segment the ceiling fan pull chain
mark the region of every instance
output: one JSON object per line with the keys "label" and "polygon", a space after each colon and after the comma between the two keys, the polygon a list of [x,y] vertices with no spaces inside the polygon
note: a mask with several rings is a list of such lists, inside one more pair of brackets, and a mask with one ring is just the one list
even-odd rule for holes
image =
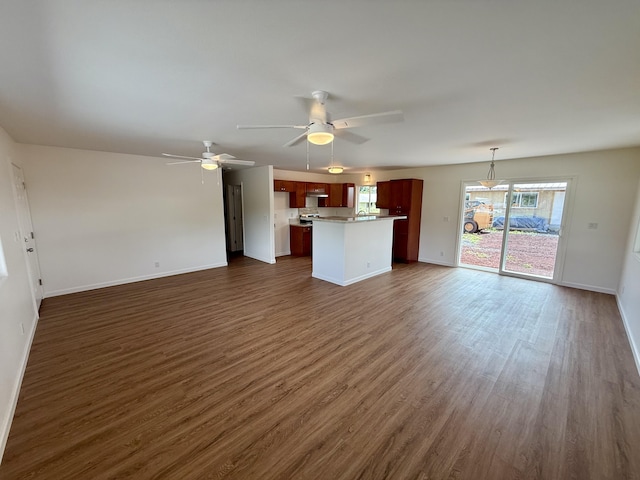
{"label": "ceiling fan pull chain", "polygon": [[204,186],[204,169],[201,168],[200,170],[201,174],[201,182]]}

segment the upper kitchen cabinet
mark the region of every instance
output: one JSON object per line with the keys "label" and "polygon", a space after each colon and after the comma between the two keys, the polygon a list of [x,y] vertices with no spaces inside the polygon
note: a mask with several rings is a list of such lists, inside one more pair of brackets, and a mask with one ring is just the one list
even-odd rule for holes
{"label": "upper kitchen cabinet", "polygon": [[328,198],[319,198],[318,203],[318,207],[344,207],[353,208],[354,204],[355,190],[355,184],[349,183],[342,183],[338,184],[328,184]]}
{"label": "upper kitchen cabinet", "polygon": [[391,209],[391,181],[385,181],[383,182],[377,182],[377,194],[376,207],[378,208]]}
{"label": "upper kitchen cabinet", "polygon": [[323,183],[309,183],[309,181],[306,185],[306,189],[307,193],[326,194],[328,194],[329,190],[329,184]]}
{"label": "upper kitchen cabinet", "polygon": [[306,183],[302,182],[294,182],[296,187],[294,191],[290,193],[290,208],[305,208],[306,204]]}
{"label": "upper kitchen cabinet", "polygon": [[306,183],[286,180],[274,180],[274,191],[279,192],[289,192],[289,208],[304,208],[306,205]]}
{"label": "upper kitchen cabinet", "polygon": [[274,180],[274,191],[289,192],[295,192],[296,190],[296,183],[298,182],[286,180]]}
{"label": "upper kitchen cabinet", "polygon": [[391,180],[390,199],[390,210],[396,213],[407,213],[411,210],[421,206],[423,181],[416,179],[403,179],[399,180]]}

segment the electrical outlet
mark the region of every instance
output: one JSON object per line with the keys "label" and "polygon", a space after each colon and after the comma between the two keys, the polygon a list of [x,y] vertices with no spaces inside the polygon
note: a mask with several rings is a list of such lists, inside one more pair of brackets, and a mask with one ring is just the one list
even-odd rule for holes
{"label": "electrical outlet", "polygon": [[160,267],[160,263],[159,262],[155,262],[154,264],[155,268],[159,268]]}
{"label": "electrical outlet", "polygon": [[26,334],[25,333],[24,325],[21,321],[19,325],[20,326],[21,334],[22,335]]}
{"label": "electrical outlet", "polygon": [[443,222],[449,222],[449,216],[444,216],[443,218]]}
{"label": "electrical outlet", "polygon": [[594,230],[598,228],[598,223],[596,222],[590,222],[592,223],[588,223],[588,229],[592,229]]}
{"label": "electrical outlet", "polygon": [[370,268],[370,262],[367,262],[367,268]]}
{"label": "electrical outlet", "polygon": [[444,256],[444,252],[442,251],[440,251],[440,256]]}

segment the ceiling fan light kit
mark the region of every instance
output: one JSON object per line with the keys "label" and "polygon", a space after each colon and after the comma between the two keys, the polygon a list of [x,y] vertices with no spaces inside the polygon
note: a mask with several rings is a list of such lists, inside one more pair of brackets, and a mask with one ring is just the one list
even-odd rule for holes
{"label": "ceiling fan light kit", "polygon": [[343,173],[344,169],[343,167],[339,166],[332,166],[328,168],[328,172],[331,174],[339,174]]}
{"label": "ceiling fan light kit", "polygon": [[493,147],[490,149],[492,152],[492,158],[489,170],[487,175],[487,179],[479,182],[483,187],[491,189],[501,183],[501,180],[495,180],[495,165],[494,163],[495,151],[499,149],[499,147]]}
{"label": "ceiling fan light kit", "polygon": [[307,136],[307,140],[312,143],[316,145],[326,145],[330,143],[334,140],[334,134],[332,133],[333,127],[332,125],[319,123],[314,123],[309,126]]}
{"label": "ceiling fan light kit", "polygon": [[203,159],[201,163],[201,167],[206,170],[214,170],[218,168],[219,167],[218,163],[210,159]]}
{"label": "ceiling fan light kit", "polygon": [[[309,170],[309,144],[322,145],[333,144],[336,136],[344,140],[360,145],[369,139],[348,131],[353,128],[378,124],[404,121],[404,116],[401,110],[391,111],[332,120],[326,109],[325,103],[329,96],[328,92],[320,90],[311,92],[312,104],[309,110],[308,124],[299,125],[237,125],[238,129],[292,128],[305,131],[283,145],[287,147],[295,146],[306,140],[307,150],[307,170]],[[335,172],[330,173],[341,173],[336,170],[341,167],[336,167]]]}
{"label": "ceiling fan light kit", "polygon": [[165,153],[162,153],[163,156],[174,158],[182,159],[182,161],[166,163],[169,165],[175,165],[193,163],[199,163],[203,169],[211,171],[228,164],[235,165],[254,166],[256,162],[237,159],[231,155],[225,153],[217,155],[209,150],[214,142],[206,140],[202,142],[206,149],[201,155],[202,158],[183,156]]}

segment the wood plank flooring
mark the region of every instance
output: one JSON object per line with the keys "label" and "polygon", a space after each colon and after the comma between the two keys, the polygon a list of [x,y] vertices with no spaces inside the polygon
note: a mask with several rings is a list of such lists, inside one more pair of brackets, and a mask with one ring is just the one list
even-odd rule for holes
{"label": "wood plank flooring", "polygon": [[239,257],[228,267],[60,297],[45,299],[0,474],[1,479],[469,479],[640,479],[640,382],[614,297],[476,271],[421,264],[395,265],[392,272],[343,288],[312,278],[309,258],[281,257],[275,266]]}

